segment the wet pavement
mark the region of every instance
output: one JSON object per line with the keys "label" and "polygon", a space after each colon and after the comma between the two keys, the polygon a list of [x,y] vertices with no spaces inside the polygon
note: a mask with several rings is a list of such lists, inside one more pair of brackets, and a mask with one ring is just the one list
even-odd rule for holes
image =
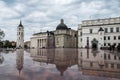
{"label": "wet pavement", "polygon": [[60,49],[33,49],[27,50],[19,49],[15,51],[0,51],[0,80],[120,80],[120,53],[115,51],[113,52],[112,52],[105,50],[94,50],[88,49],[90,50],[84,49],[74,49],[70,48],[62,49],[58,48]]}

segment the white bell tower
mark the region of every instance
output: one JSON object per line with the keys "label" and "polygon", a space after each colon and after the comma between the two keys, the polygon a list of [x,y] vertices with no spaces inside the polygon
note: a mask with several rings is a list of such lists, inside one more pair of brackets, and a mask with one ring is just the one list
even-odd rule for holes
{"label": "white bell tower", "polygon": [[98,39],[99,43],[98,42],[99,45],[98,46],[99,48],[104,46],[104,30],[101,26],[98,31],[99,37],[99,41]]}
{"label": "white bell tower", "polygon": [[20,23],[17,28],[17,43],[16,47],[19,48],[24,48],[24,28],[21,21],[20,22]]}

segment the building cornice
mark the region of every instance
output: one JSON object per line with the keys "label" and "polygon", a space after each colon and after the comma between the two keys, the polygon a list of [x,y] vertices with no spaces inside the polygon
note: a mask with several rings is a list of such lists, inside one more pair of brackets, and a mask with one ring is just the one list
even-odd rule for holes
{"label": "building cornice", "polygon": [[87,27],[96,26],[100,26],[111,25],[120,25],[120,23],[110,23],[108,24],[102,24],[90,25],[82,25],[82,27]]}

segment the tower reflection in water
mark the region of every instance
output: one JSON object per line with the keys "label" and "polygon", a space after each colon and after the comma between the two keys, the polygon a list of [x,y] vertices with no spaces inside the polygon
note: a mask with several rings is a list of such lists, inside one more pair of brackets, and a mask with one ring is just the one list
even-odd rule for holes
{"label": "tower reflection in water", "polygon": [[59,71],[61,76],[63,76],[64,72],[66,71],[68,67],[71,67],[72,65],[76,65],[78,61],[78,54],[77,50],[73,50],[63,49],[31,49],[30,54],[31,52],[31,57],[32,57],[34,61],[47,63],[48,64],[55,64],[56,65],[56,69]]}
{"label": "tower reflection in water", "polygon": [[23,67],[24,61],[24,49],[17,49],[16,52],[16,67],[19,73],[19,77],[21,72],[21,71]]}
{"label": "tower reflection in water", "polygon": [[3,64],[4,60],[4,58],[1,52],[0,53],[0,64]]}

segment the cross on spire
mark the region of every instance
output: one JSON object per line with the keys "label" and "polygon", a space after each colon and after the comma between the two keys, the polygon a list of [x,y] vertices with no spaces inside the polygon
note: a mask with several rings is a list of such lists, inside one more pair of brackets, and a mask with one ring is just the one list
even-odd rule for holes
{"label": "cross on spire", "polygon": [[22,21],[20,19],[20,25],[22,25]]}

